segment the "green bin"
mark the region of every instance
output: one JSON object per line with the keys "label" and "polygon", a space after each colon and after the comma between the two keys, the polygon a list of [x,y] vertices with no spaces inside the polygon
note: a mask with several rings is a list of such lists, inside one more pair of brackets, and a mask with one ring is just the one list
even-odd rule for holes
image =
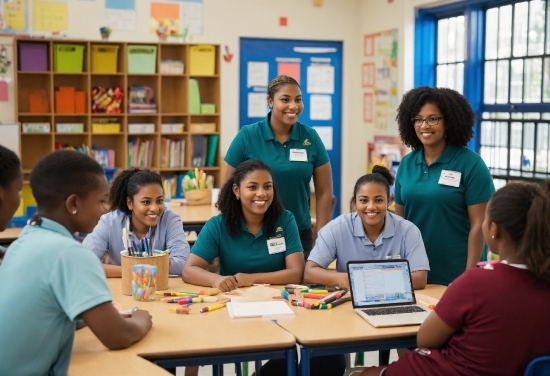
{"label": "green bin", "polygon": [[156,73],[157,53],[157,47],[150,45],[130,45],[127,47],[128,61],[128,66],[127,73],[137,73],[152,74]]}
{"label": "green bin", "polygon": [[83,73],[84,53],[84,45],[64,44],[54,44],[54,71],[61,73]]}

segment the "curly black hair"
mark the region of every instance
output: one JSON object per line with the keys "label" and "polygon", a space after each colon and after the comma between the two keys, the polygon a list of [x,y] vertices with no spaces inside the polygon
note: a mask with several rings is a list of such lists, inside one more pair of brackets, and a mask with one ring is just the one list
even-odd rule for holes
{"label": "curly black hair", "polygon": [[368,183],[374,182],[384,186],[387,194],[388,200],[389,202],[390,192],[390,186],[392,186],[394,182],[394,177],[387,168],[383,166],[375,165],[372,170],[371,174],[364,175],[359,178],[356,182],[354,188],[353,194],[350,205],[351,205],[352,209],[356,202],[356,197],[357,193],[361,186]]}
{"label": "curly black hair", "polygon": [[131,212],[127,204],[127,198],[133,199],[134,195],[138,193],[141,188],[150,184],[156,184],[163,188],[162,179],[160,175],[148,169],[141,170],[137,168],[133,168],[119,172],[111,183],[109,193],[109,199],[110,211],[120,210],[127,215],[131,215]]}
{"label": "curly black hair", "polygon": [[12,182],[19,176],[21,168],[21,164],[19,159],[15,153],[11,150],[1,145],[0,146],[0,187],[4,188],[8,188]]}
{"label": "curly black hair", "polygon": [[[261,170],[266,171],[272,176],[272,172],[268,165],[259,160],[252,159],[243,162],[238,165],[233,176],[221,188],[216,206],[222,214],[229,233],[231,237],[235,237],[239,232],[243,215],[241,202],[237,200],[233,191],[233,184],[240,186],[241,181],[247,176],[254,171]],[[264,233],[271,237],[274,233],[276,220],[283,211],[283,207],[278,195],[276,186],[273,180],[273,200],[264,215],[262,226]]]}
{"label": "curly black hair", "polygon": [[99,188],[100,181],[99,177],[106,179],[104,170],[94,159],[86,155],[76,151],[66,150],[59,150],[50,153],[43,157],[35,166],[32,171],[30,178],[30,183],[33,195],[36,200],[38,208],[48,211],[56,210],[70,195],[75,194],[82,198],[86,198],[89,193]]}
{"label": "curly black hair", "polygon": [[521,257],[531,272],[538,278],[550,284],[550,243],[550,224],[548,220],[548,214],[550,210],[550,182],[546,181],[541,184],[521,182],[513,182],[496,191],[490,200],[488,208],[488,215],[490,222],[494,222],[504,230],[516,244],[517,255]]}
{"label": "curly black hair", "polygon": [[397,110],[396,120],[398,124],[399,134],[404,144],[415,150],[421,148],[422,144],[416,134],[412,120],[426,103],[430,103],[437,106],[445,118],[446,132],[446,140],[448,144],[460,147],[465,147],[473,136],[476,115],[467,99],[462,95],[456,91],[448,88],[432,88],[427,86],[423,86],[410,90],[403,95],[402,100]]}

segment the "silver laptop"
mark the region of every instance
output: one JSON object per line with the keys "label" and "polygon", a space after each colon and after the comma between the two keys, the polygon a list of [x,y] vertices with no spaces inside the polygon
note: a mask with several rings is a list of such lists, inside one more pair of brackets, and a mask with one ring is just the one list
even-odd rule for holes
{"label": "silver laptop", "polygon": [[404,259],[393,259],[389,260],[353,261],[347,262],[347,268],[351,291],[352,302],[354,311],[375,327],[383,327],[400,326],[421,324],[429,314],[428,310],[416,303],[408,261]]}

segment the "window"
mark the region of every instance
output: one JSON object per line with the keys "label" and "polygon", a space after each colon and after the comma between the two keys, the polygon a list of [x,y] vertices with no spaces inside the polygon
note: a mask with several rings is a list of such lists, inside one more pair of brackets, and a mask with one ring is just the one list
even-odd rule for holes
{"label": "window", "polygon": [[[425,73],[430,62],[418,55],[430,55],[430,48],[438,56],[431,67],[437,86],[449,87],[461,92],[470,100],[478,118],[475,140],[469,146],[480,153],[492,172],[497,187],[513,179],[550,179],[550,0],[507,1],[499,0],[466,0],[457,3],[418,11],[417,30],[428,30],[427,25],[433,24],[437,38],[431,46],[427,43],[421,48],[417,48],[415,59],[418,66],[423,66],[423,77],[415,74],[415,85],[419,86],[435,81]],[[460,53],[459,42],[464,46]],[[458,36],[459,31],[463,32],[463,37]]]}

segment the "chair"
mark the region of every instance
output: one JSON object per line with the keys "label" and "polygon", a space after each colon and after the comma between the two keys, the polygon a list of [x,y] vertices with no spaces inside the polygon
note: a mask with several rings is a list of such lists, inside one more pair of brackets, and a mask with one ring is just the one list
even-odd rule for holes
{"label": "chair", "polygon": [[550,355],[546,355],[544,356],[540,356],[530,361],[524,373],[524,376],[541,376],[550,375]]}

